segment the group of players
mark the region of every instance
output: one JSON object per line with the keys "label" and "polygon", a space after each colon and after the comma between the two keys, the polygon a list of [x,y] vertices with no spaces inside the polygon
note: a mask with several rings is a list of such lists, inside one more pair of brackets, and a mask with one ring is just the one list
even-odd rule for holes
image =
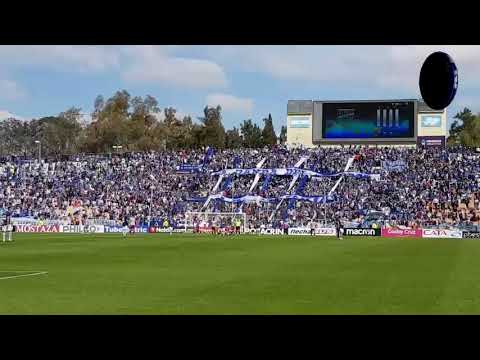
{"label": "group of players", "polygon": [[[122,230],[123,237],[125,237],[129,234],[133,235],[134,233],[135,235],[135,230],[136,226],[137,226],[135,217],[131,217],[130,219],[125,219],[123,223]],[[163,227],[171,236],[173,232],[173,227],[168,220],[169,219],[165,219],[163,223]]]}
{"label": "group of players", "polygon": [[[337,220],[336,218],[335,225],[336,235],[337,239],[342,240],[343,240],[344,230],[343,222],[338,218]],[[310,235],[313,236],[315,235],[316,231],[316,226],[317,224],[313,222],[311,222],[309,223],[310,231]]]}
{"label": "group of players", "polygon": [[[242,223],[240,219],[234,219],[232,222],[232,226],[226,226],[222,223],[219,227],[219,222],[214,220],[208,223],[206,222],[202,223],[197,221],[194,225],[194,232],[199,233],[206,232],[205,229],[209,229],[208,231],[215,235],[224,235],[241,234],[241,229]],[[339,218],[335,222],[336,235],[337,239],[342,240],[344,232],[343,222]],[[313,222],[309,222],[310,231],[310,235],[313,236],[316,234],[316,228],[317,224]],[[285,234],[288,234],[288,228],[284,228]],[[260,228],[266,228],[263,224]]]}
{"label": "group of players", "polygon": [[[335,225],[336,235],[337,239],[342,240],[343,240],[344,229],[343,222],[338,218],[337,220],[336,218]],[[309,225],[310,229],[310,235],[313,236],[315,235],[316,229],[316,223],[312,222],[311,221]]]}
{"label": "group of players", "polygon": [[204,229],[207,228],[211,229],[211,233],[215,235],[232,235],[237,234],[237,235],[241,234],[242,221],[239,219],[233,219],[231,226],[227,226],[223,223],[213,219],[210,223],[202,223],[199,221],[195,222],[194,227],[194,232],[199,233],[204,232]]}
{"label": "group of players", "polygon": [[8,217],[4,219],[0,228],[2,233],[2,242],[9,242],[13,241],[12,232],[13,234],[13,226],[9,217]]}
{"label": "group of players", "polygon": [[[211,233],[215,235],[224,235],[241,234],[242,221],[239,219],[234,219],[232,222],[232,226],[227,227],[223,226],[218,226],[217,222],[213,221],[209,224],[211,229]],[[13,226],[11,223],[10,218],[7,217],[3,222],[1,227],[2,237],[2,242],[9,242],[13,241],[12,233],[13,231]],[[125,237],[129,234],[135,234],[136,221],[134,217],[129,218],[131,219],[124,219],[122,231],[123,237]],[[339,218],[335,221],[336,234],[337,238],[341,240],[343,239],[343,225]],[[172,236],[173,228],[166,218],[163,224],[163,228]],[[310,225],[310,235],[315,235],[315,223],[311,222]],[[195,233],[201,233],[200,221],[195,224]]]}

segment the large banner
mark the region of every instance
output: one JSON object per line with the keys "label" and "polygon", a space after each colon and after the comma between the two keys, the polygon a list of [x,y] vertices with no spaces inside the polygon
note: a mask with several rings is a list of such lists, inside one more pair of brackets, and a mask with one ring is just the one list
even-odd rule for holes
{"label": "large banner", "polygon": [[60,225],[60,232],[67,233],[104,233],[105,229],[104,225]]}
{"label": "large banner", "polygon": [[452,230],[432,229],[423,229],[422,232],[422,237],[427,238],[461,238],[464,236],[463,235],[462,231],[458,230]]}
{"label": "large banner", "polygon": [[380,229],[376,229],[358,228],[345,228],[344,231],[344,235],[347,236],[379,236],[382,234],[381,233]]}
{"label": "large banner", "polygon": [[223,193],[218,193],[220,194],[211,195],[207,197],[199,198],[193,198],[187,199],[187,201],[194,202],[204,202],[207,204],[212,200],[219,200],[228,203],[242,204],[245,203],[258,203],[256,204],[265,203],[276,203],[280,201],[287,200],[305,201],[315,203],[330,203],[336,201],[335,197],[330,195],[326,197],[322,196],[304,196],[295,194],[291,195],[285,195],[277,197],[267,198],[260,196],[247,195],[238,197],[232,197],[232,198],[224,196]]}
{"label": "large banner", "polygon": [[386,160],[382,162],[382,166],[385,170],[390,171],[401,171],[405,170],[406,166],[406,164],[404,160],[400,159],[398,160],[392,161]]}
{"label": "large banner", "polygon": [[296,167],[292,167],[288,168],[260,168],[238,169],[225,169],[209,173],[212,176],[226,176],[234,174],[241,176],[248,175],[261,175],[284,176],[306,176],[315,178],[320,177],[327,177],[331,178],[343,176],[350,176],[356,178],[361,178],[365,179],[370,178],[373,174],[351,171],[347,171],[347,168],[344,172],[332,173],[321,173],[311,170],[307,169],[303,169]]}
{"label": "large banner", "polygon": [[[311,229],[309,228],[299,227],[295,227],[293,228],[289,228],[288,231],[288,235],[307,235],[311,236]],[[333,228],[318,228],[320,229],[315,229],[315,231],[314,235],[317,236],[335,236],[337,231]]]}
{"label": "large banner", "polygon": [[187,164],[183,164],[176,167],[176,171],[177,173],[186,174],[191,174],[198,173],[202,172],[203,168],[203,166],[201,165]]}
{"label": "large banner", "polygon": [[15,225],[14,227],[16,232],[20,232],[39,233],[56,233],[60,232],[60,225],[56,224],[52,225],[32,225],[26,224],[28,225]]}
{"label": "large banner", "polygon": [[480,239],[480,232],[474,232],[464,231],[463,234],[463,238],[470,239]]}
{"label": "large banner", "polygon": [[404,229],[386,228],[382,228],[381,231],[381,236],[384,237],[400,237],[404,238],[413,237],[422,237],[422,230],[420,229]]}

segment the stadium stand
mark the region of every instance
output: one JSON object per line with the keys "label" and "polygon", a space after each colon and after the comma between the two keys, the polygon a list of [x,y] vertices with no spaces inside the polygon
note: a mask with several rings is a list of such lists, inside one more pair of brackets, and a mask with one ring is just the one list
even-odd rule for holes
{"label": "stadium stand", "polygon": [[[247,204],[211,203],[209,211],[242,211],[247,214],[250,226],[267,225],[281,229],[285,221],[291,226],[306,226],[311,220],[331,224],[338,216],[361,227],[369,227],[375,223],[420,227],[469,228],[478,226],[480,221],[479,160],[480,154],[471,149],[459,146],[446,148],[403,148],[359,147],[291,149],[280,145],[273,148],[220,150],[210,156],[207,168],[213,171],[235,167],[252,168],[265,157],[264,168],[292,167],[302,156],[309,156],[303,168],[325,173],[341,172],[350,157],[357,155],[352,167],[353,171],[380,174],[380,180],[345,178],[336,191],[336,201],[326,204],[303,202],[285,202],[270,221],[273,209],[272,204]],[[205,150],[172,151],[102,155],[80,155],[68,158],[37,161],[6,158],[0,160],[0,210],[12,217],[31,217],[44,220],[59,219],[68,224],[82,224],[90,221],[121,224],[126,218],[135,217],[140,225],[160,226],[166,217],[172,224],[183,224],[186,211],[200,211],[203,203],[187,201],[195,197],[204,197],[210,194],[218,179],[207,172],[180,174],[175,169],[182,164],[203,164]],[[249,194],[254,175],[226,178],[218,188],[226,196],[255,195],[274,197],[286,194],[292,177],[261,177],[259,185]],[[334,180],[328,178],[299,181],[291,192],[307,195],[323,195],[331,189]]]}

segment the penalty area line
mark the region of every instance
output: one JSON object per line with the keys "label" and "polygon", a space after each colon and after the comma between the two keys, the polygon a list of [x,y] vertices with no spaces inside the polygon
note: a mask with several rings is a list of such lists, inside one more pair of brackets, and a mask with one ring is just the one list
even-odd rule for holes
{"label": "penalty area line", "polygon": [[[12,279],[16,278],[32,276],[36,276],[48,274],[48,272],[47,271],[37,272],[33,272],[29,271],[31,272],[27,274],[14,275],[10,276],[3,276],[5,277],[0,276],[0,280]],[[25,271],[10,271],[13,272],[27,272]],[[0,271],[0,273],[4,273],[8,271]]]}

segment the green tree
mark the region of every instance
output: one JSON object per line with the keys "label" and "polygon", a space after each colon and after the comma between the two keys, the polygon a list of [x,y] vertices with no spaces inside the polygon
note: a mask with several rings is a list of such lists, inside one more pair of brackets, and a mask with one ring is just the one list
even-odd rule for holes
{"label": "green tree", "polygon": [[95,100],[94,103],[94,110],[91,115],[93,121],[97,121],[99,116],[105,105],[105,103],[104,99],[102,95],[98,95]]}
{"label": "green tree", "polygon": [[232,149],[238,148],[242,146],[243,142],[242,135],[241,137],[240,132],[238,128],[234,127],[233,129],[227,130],[226,135],[226,147]]}
{"label": "green tree", "polygon": [[174,107],[169,107],[164,109],[164,121],[167,126],[169,126],[177,121],[176,114],[176,109],[172,108]]}
{"label": "green tree", "polygon": [[262,146],[262,132],[257,124],[253,123],[251,119],[247,119],[249,120],[244,120],[240,127],[243,139],[243,146],[250,148],[258,148]]}
{"label": "green tree", "polygon": [[156,99],[148,95],[143,99],[139,96],[133,98],[130,102],[131,113],[128,122],[128,135],[130,147],[133,150],[142,151],[146,151],[157,147],[157,143],[160,139],[157,132],[155,131],[158,115],[160,111]]}
{"label": "green tree", "polygon": [[262,131],[262,136],[263,144],[271,146],[277,143],[277,137],[273,126],[273,122],[271,114],[269,114],[268,117],[263,119],[264,123],[264,127]]}
{"label": "green tree", "polygon": [[478,115],[474,115],[469,108],[464,108],[464,110],[456,114],[454,118],[455,119],[451,126],[450,131],[450,135],[448,141],[451,144],[456,144],[460,143],[466,146],[480,146],[480,119]]}
{"label": "green tree", "polygon": [[221,110],[221,106],[213,107],[206,106],[204,109],[204,116],[199,118],[201,122],[202,126],[202,130],[200,136],[200,145],[208,146],[212,146],[216,148],[224,148],[225,144],[225,130],[222,121]]}
{"label": "green tree", "polygon": [[286,126],[282,126],[281,128],[280,135],[279,139],[281,144],[285,144],[287,140],[287,128]]}
{"label": "green tree", "polygon": [[81,108],[71,107],[64,112],[60,113],[55,121],[50,126],[56,131],[59,138],[57,141],[59,146],[58,150],[63,154],[73,154],[79,151],[83,137],[82,119]]}
{"label": "green tree", "polygon": [[26,155],[31,153],[31,132],[29,128],[29,123],[13,118],[11,118],[0,121],[0,155]]}
{"label": "green tree", "polygon": [[99,96],[95,101],[95,109],[92,115],[92,122],[87,130],[85,145],[86,151],[97,152],[111,152],[113,145],[121,145],[128,150],[133,146],[129,143],[132,133],[136,135],[139,130],[133,131],[129,125],[130,116],[129,112],[131,96],[125,89],[117,92],[104,103]]}
{"label": "green tree", "polygon": [[460,125],[457,119],[455,119],[451,125],[449,132],[449,136],[447,140],[448,144],[452,144],[452,145],[461,143],[460,142],[460,135],[463,129],[463,125]]}
{"label": "green tree", "polygon": [[195,148],[199,145],[196,138],[195,134],[196,130],[199,126],[198,124],[194,124],[191,117],[189,116],[185,116],[182,121],[182,125],[184,148]]}

